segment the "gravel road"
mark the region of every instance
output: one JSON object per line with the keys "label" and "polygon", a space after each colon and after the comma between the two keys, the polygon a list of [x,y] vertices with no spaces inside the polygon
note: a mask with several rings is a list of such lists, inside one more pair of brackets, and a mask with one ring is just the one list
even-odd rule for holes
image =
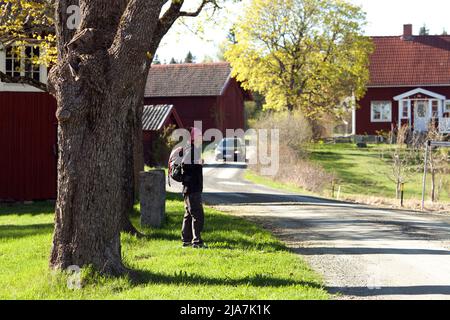
{"label": "gravel road", "polygon": [[338,299],[450,299],[450,216],[434,215],[371,207],[282,192],[248,182],[243,179],[245,164],[229,164],[213,163],[205,166],[205,202],[222,210],[257,221],[286,243],[292,250],[306,259],[312,268],[323,276],[327,289]]}

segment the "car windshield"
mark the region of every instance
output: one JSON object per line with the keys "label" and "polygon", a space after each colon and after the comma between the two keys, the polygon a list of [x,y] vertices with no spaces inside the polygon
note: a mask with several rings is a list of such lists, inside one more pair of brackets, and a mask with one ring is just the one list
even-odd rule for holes
{"label": "car windshield", "polygon": [[228,139],[223,139],[220,144],[220,147],[224,148],[228,148],[239,147],[241,144],[239,139],[237,138],[226,138]]}

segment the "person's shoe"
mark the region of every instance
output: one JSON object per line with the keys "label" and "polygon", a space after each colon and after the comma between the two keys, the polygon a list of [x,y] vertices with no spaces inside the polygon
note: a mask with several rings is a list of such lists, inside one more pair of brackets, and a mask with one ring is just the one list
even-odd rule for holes
{"label": "person's shoe", "polygon": [[190,243],[183,243],[182,246],[182,248],[187,248],[192,247],[192,244]]}
{"label": "person's shoe", "polygon": [[192,248],[197,249],[207,249],[208,247],[206,244],[202,243],[200,244],[194,244],[193,243]]}

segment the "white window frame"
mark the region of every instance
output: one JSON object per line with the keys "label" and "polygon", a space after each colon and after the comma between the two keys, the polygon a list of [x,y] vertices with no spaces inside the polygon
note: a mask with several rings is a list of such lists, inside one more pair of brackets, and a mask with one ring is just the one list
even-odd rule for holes
{"label": "white window frame", "polygon": [[[399,118],[402,120],[410,120],[411,116],[411,100],[407,99],[409,100],[399,100],[400,106]],[[404,117],[404,113],[403,113],[405,106],[407,109],[407,115],[408,116]],[[406,102],[406,106],[404,105]]]}
{"label": "white window frame", "polygon": [[[5,58],[4,65],[5,73],[11,72],[13,77],[16,73],[23,77],[28,75],[26,74],[31,74],[31,78],[34,79],[33,74],[38,74],[38,79],[34,80],[41,81],[42,77],[40,67],[41,66],[31,65],[31,70],[27,70],[28,59],[29,60],[33,59],[34,55],[34,46],[30,45],[26,45],[28,46],[23,47],[21,51],[21,56],[16,60],[18,60],[20,67],[19,71],[14,70],[15,67],[14,62],[16,59],[7,57],[7,48],[5,48]],[[11,60],[13,70],[6,70],[6,64],[7,60]],[[30,47],[31,53],[31,57],[27,57],[25,54],[25,50]],[[40,47],[39,49],[39,55],[40,53]]]}
{"label": "white window frame", "polygon": [[[18,76],[22,76],[22,68],[23,70],[22,60],[20,57],[16,57],[13,51],[13,57],[8,57],[7,53],[8,49],[9,48],[5,48],[5,55],[4,66],[5,74],[9,75],[13,77]],[[12,70],[7,70],[7,65],[8,61],[10,61]],[[20,70],[16,70],[17,67]]]}
{"label": "white window frame", "polygon": [[[429,105],[430,113],[430,118],[433,119],[437,119],[441,117],[440,115],[440,111],[441,105],[439,100],[434,99],[430,99]],[[436,109],[437,107],[435,114],[433,111],[433,103],[436,103]]]}
{"label": "white window frame", "polygon": [[[371,101],[371,111],[370,109],[371,115],[371,122],[378,123],[385,123],[392,122],[392,101],[384,100],[385,101],[379,100],[381,101]],[[374,114],[374,107],[381,104],[382,104],[385,106],[389,106],[389,118],[387,119],[375,119]],[[381,112],[380,114],[382,115],[383,113]]]}
{"label": "white window frame", "polygon": [[[18,83],[6,83],[0,81],[0,92],[39,92],[43,91],[30,85]],[[4,46],[0,43],[0,71],[5,72],[6,64],[6,50]],[[48,70],[46,66],[42,64],[39,68],[40,74],[40,82],[46,84],[48,76]],[[45,50],[42,48],[40,48],[40,54],[43,54],[42,50]],[[23,71],[25,70],[21,70],[21,72]]]}
{"label": "white window frame", "polygon": [[450,113],[450,100],[445,100],[444,106],[443,109],[443,113]]}

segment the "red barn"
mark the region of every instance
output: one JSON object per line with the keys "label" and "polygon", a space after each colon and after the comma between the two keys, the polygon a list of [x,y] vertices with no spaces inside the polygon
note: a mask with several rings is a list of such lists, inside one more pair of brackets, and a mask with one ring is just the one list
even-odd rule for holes
{"label": "red barn", "polygon": [[145,105],[173,105],[181,119],[185,127],[193,126],[195,121],[202,121],[204,131],[214,127],[225,133],[225,129],[244,129],[244,102],[251,99],[250,94],[244,90],[236,80],[231,77],[231,66],[227,63],[208,63],[204,64],[153,65],[150,71],[145,92]]}
{"label": "red barn", "polygon": [[355,111],[354,118],[354,130],[356,135],[377,135],[381,132],[387,132],[401,125],[407,125],[416,132],[427,132],[430,123],[436,123],[441,133],[450,133],[450,36],[414,36],[412,30],[412,25],[405,25],[403,36],[372,37],[375,49],[370,58],[370,79],[366,94],[358,103],[360,108]]}
{"label": "red barn", "polygon": [[[57,139],[56,100],[47,93],[42,92],[28,85],[4,83],[0,81],[0,201],[5,200],[18,201],[52,199],[56,199],[56,189],[57,173],[56,168],[57,158],[56,151]],[[45,83],[47,79],[47,70],[45,66],[37,66],[21,70],[16,68],[19,65],[25,65],[25,61],[13,56],[11,50],[5,49],[0,44],[0,71],[9,76],[26,76]],[[39,55],[39,49],[28,47],[24,49],[27,57]]]}

